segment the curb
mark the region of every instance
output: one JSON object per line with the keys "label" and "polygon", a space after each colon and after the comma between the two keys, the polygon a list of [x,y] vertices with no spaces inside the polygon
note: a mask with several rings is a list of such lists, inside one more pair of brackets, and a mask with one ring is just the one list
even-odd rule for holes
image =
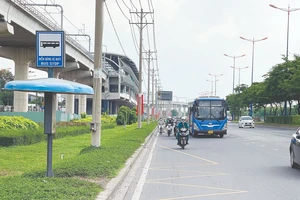
{"label": "curb", "polygon": [[[297,125],[282,124],[270,123],[255,123],[255,126],[261,126],[268,127],[283,128],[292,129],[296,129],[300,127]],[[238,122],[230,122],[233,124],[238,124]]]}
{"label": "curb", "polygon": [[96,196],[96,200],[108,200],[113,198],[113,196],[120,186],[126,177],[128,173],[139,156],[146,146],[150,140],[153,134],[156,132],[157,128],[157,126],[146,138],[144,143],[141,144],[141,145],[134,153],[126,162],[124,167],[118,174],[118,175],[110,180],[103,191],[99,193],[97,197]]}

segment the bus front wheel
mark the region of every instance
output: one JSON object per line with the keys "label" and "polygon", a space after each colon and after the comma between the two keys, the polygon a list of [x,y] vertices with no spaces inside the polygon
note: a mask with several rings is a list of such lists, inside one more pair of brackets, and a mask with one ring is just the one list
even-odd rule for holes
{"label": "bus front wheel", "polygon": [[222,138],[223,138],[224,134],[220,134],[219,137]]}

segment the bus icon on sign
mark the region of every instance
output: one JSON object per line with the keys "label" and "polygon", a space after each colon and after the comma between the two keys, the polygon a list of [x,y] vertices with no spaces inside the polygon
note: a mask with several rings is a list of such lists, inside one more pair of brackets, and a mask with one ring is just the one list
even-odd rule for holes
{"label": "bus icon on sign", "polygon": [[47,47],[51,47],[55,48],[60,46],[60,42],[58,41],[41,41],[40,43],[40,47],[46,48]]}

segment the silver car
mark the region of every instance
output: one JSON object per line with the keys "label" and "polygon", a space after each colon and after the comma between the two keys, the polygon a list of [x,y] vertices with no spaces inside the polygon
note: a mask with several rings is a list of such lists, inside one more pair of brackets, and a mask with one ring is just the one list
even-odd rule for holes
{"label": "silver car", "polygon": [[248,127],[253,128],[255,127],[253,118],[250,116],[241,116],[238,123],[239,128],[241,128]]}
{"label": "silver car", "polygon": [[300,128],[298,128],[296,132],[293,135],[290,144],[290,149],[289,147],[290,153],[290,163],[292,168],[296,168],[299,169],[300,159]]}

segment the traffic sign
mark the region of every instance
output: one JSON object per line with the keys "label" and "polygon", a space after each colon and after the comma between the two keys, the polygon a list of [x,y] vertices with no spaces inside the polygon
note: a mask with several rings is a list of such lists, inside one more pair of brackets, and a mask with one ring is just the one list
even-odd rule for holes
{"label": "traffic sign", "polygon": [[64,31],[36,31],[36,63],[37,67],[58,68],[62,68],[64,67],[65,59],[65,36]]}
{"label": "traffic sign", "polygon": [[168,101],[172,101],[172,96],[173,98],[172,91],[158,91],[158,99],[161,100]]}

